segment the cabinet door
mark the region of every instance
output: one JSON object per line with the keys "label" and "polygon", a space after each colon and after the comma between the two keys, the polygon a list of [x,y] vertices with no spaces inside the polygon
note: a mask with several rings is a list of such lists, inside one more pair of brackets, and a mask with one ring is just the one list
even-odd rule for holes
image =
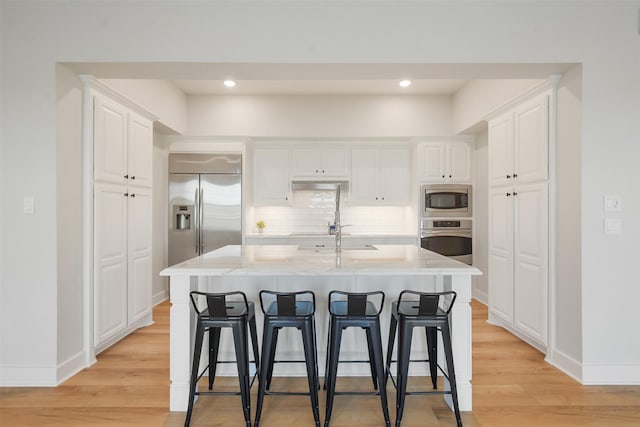
{"label": "cabinet door", "polygon": [[526,334],[540,343],[546,345],[547,293],[547,243],[548,239],[547,212],[547,183],[535,183],[527,185],[518,186],[515,190],[517,194],[513,199],[515,206],[514,218],[515,230],[514,243],[515,267],[514,276],[515,326]]}
{"label": "cabinet door", "polygon": [[127,204],[126,187],[122,185],[103,183],[97,183],[94,190],[95,212],[94,246],[95,250],[94,283],[95,283],[94,300],[95,317],[94,344],[97,345],[124,329],[127,325]]}
{"label": "cabinet door", "polygon": [[289,148],[285,146],[279,147],[256,147],[254,151],[254,205],[289,205]]}
{"label": "cabinet door", "polygon": [[101,181],[117,183],[125,183],[127,172],[127,111],[120,105],[106,97],[100,96],[94,96],[94,177],[96,181]]}
{"label": "cabinet door", "polygon": [[472,152],[470,144],[463,142],[451,142],[447,144],[447,162],[446,181],[453,183],[472,183]]}
{"label": "cabinet door", "polygon": [[513,182],[513,114],[509,113],[490,122],[488,130],[489,162],[489,182],[491,186],[500,185],[507,185]]}
{"label": "cabinet door", "polygon": [[321,150],[317,147],[305,145],[301,146],[296,146],[295,144],[291,151],[291,174],[292,178],[301,177],[314,177],[322,174],[322,167]]}
{"label": "cabinet door", "polygon": [[444,182],[445,178],[446,152],[445,144],[438,142],[434,143],[425,143],[421,146],[420,153],[420,160],[422,165],[421,170],[421,181],[426,182],[433,182],[440,183]]}
{"label": "cabinet door", "polygon": [[409,157],[409,149],[405,146],[396,147],[388,146],[383,146],[380,148],[379,161],[380,168],[379,177],[379,200],[381,204],[392,205],[401,205],[406,204],[409,200],[409,172],[410,168]]}
{"label": "cabinet door", "polygon": [[350,203],[357,205],[375,205],[379,204],[379,164],[378,166],[379,151],[378,146],[353,146],[351,156],[352,173],[350,196]]}
{"label": "cabinet door", "polygon": [[544,94],[518,107],[515,111],[514,156],[514,171],[517,175],[517,183],[547,180],[548,148],[548,95]]}
{"label": "cabinet door", "polygon": [[153,145],[153,133],[152,122],[134,113],[129,113],[127,146],[128,158],[127,174],[129,177],[130,183],[139,186],[151,187],[153,178],[152,173]]}
{"label": "cabinet door", "polygon": [[324,146],[322,154],[322,166],[321,170],[323,176],[335,178],[348,178],[349,174],[348,170],[349,168],[349,150],[345,144],[329,144]]}
{"label": "cabinet door", "polygon": [[492,313],[511,325],[514,319],[513,300],[514,293],[513,256],[513,195],[510,187],[500,187],[490,190],[489,239],[489,307]]}
{"label": "cabinet door", "polygon": [[151,225],[152,207],[151,190],[146,188],[130,188],[128,205],[128,325],[132,324],[150,313],[152,309],[152,275],[151,256],[152,250]]}

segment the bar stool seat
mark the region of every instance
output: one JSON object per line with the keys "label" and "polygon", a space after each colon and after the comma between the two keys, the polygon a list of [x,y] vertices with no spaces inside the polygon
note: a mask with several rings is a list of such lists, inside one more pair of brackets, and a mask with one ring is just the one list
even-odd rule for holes
{"label": "bar stool seat", "polygon": [[[317,350],[315,320],[315,294],[311,291],[290,292],[286,293],[262,290],[259,295],[261,306],[264,316],[264,323],[262,349],[262,363],[260,369],[258,396],[255,419],[255,427],[259,426],[265,395],[309,395],[316,427],[320,427],[318,396],[319,381],[318,376]],[[306,363],[309,393],[270,390],[274,364],[283,362],[294,363]],[[275,360],[278,335],[278,331],[286,327],[294,327],[301,331],[305,357],[304,360]]]}
{"label": "bar stool seat", "polygon": [[[256,375],[259,367],[259,358],[255,317],[255,307],[253,302],[248,302],[244,292],[210,293],[191,291],[190,296],[197,318],[188,408],[185,421],[185,427],[190,425],[195,396],[202,395],[241,395],[243,413],[247,427],[251,427],[250,412],[250,390],[252,383],[249,378],[249,363],[247,325],[250,331],[256,369]],[[197,384],[201,377],[208,371],[208,389],[213,390],[216,368],[219,363],[236,363],[237,367],[240,388],[240,392],[197,391]],[[221,328],[231,328],[233,333],[236,361],[218,361],[218,354]],[[203,373],[198,373],[204,336],[207,331],[209,335],[209,362]],[[206,308],[201,309],[197,301],[198,297],[206,299]]]}
{"label": "bar stool seat", "polygon": [[[436,293],[427,293],[405,290],[400,293],[398,300],[392,304],[386,370],[397,390],[396,401],[396,427],[400,427],[404,409],[405,397],[411,395],[450,394],[458,427],[463,425],[459,409],[449,322],[449,315],[456,298],[456,293],[452,291]],[[407,392],[408,372],[409,364],[413,361],[429,362],[433,391]],[[425,327],[428,350],[428,360],[410,360],[411,346],[414,327]],[[437,333],[441,331],[446,363],[446,372],[437,364]],[[397,329],[398,331],[397,371],[396,381],[391,374],[390,364],[394,362],[391,358]],[[442,372],[449,384],[450,390],[437,391],[437,370]]]}
{"label": "bar stool seat", "polygon": [[[364,293],[350,293],[339,291],[330,291],[329,296],[329,311],[330,315],[327,351],[327,360],[325,372],[325,387],[327,391],[325,427],[329,426],[332,413],[334,399],[335,395],[356,395],[379,394],[386,426],[390,426],[386,389],[386,377],[384,368],[380,324],[380,315],[384,301],[384,293],[380,291]],[[338,364],[342,362],[359,363],[369,363],[375,392],[354,391],[344,392],[336,392],[336,384]],[[365,330],[368,344],[369,360],[360,360],[340,361],[339,356],[341,344],[342,331],[350,327],[359,327]],[[370,299],[376,297],[379,301],[379,307]]]}

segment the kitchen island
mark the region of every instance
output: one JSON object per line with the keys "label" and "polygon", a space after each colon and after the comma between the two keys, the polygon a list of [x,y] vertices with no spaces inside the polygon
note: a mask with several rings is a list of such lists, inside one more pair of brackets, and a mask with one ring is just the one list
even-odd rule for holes
{"label": "kitchen island", "polygon": [[[339,254],[330,249],[315,250],[289,245],[246,245],[242,246],[227,246],[165,269],[160,275],[170,276],[171,311],[170,315],[170,411],[187,411],[192,341],[195,320],[190,306],[189,291],[196,290],[214,292],[241,290],[257,304],[256,313],[260,338],[262,314],[259,308],[258,292],[263,289],[282,291],[312,290],[316,293],[317,303],[316,316],[319,364],[323,375],[328,316],[326,300],[329,292],[334,289],[355,292],[383,290],[387,297],[381,319],[384,347],[389,325],[389,308],[402,290],[436,291],[453,290],[457,292],[457,299],[451,314],[452,339],[460,408],[463,412],[472,410],[471,367],[471,276],[482,273],[477,269],[413,245],[380,245],[344,250]],[[353,331],[347,330],[343,340],[341,360],[367,359],[366,339]],[[302,347],[299,336],[286,330],[279,339],[278,359],[300,359]],[[338,375],[369,375],[369,367],[365,364],[342,364]],[[294,365],[285,363],[286,371],[274,370],[274,375],[304,375],[304,369],[295,370]],[[414,340],[414,351],[426,353],[425,338],[416,336]],[[415,362],[410,375],[427,375],[426,368]],[[230,344],[226,360],[234,358]],[[225,353],[220,358],[225,361]]]}

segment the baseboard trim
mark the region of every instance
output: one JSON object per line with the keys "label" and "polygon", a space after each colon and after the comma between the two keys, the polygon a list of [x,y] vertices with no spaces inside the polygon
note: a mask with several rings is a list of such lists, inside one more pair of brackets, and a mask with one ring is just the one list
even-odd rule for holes
{"label": "baseboard trim", "polygon": [[57,370],[55,366],[0,366],[0,386],[7,387],[54,387],[58,385],[57,380]]}
{"label": "baseboard trim", "polygon": [[58,366],[57,371],[57,384],[61,384],[68,379],[85,368],[85,360],[86,360],[84,352],[79,352]]}
{"label": "baseboard trim", "polygon": [[154,307],[168,299],[168,293],[164,290],[157,293],[152,296],[152,306]]}
{"label": "baseboard trim", "polygon": [[585,385],[640,385],[640,364],[626,363],[628,364],[583,364],[583,379],[582,383]]}
{"label": "baseboard trim", "polygon": [[544,345],[536,341],[532,338],[513,327],[512,325],[508,324],[499,317],[493,314],[490,309],[489,314],[489,319],[487,320],[490,324],[501,327],[517,337],[537,350],[546,355],[547,349]]}
{"label": "baseboard trim", "polygon": [[558,350],[551,350],[545,358],[546,362],[562,371],[564,373],[578,382],[584,384],[582,379],[583,371],[583,367],[581,363],[573,358]]}
{"label": "baseboard trim", "polygon": [[96,355],[110,347],[118,342],[130,334],[134,331],[140,328],[151,325],[153,323],[152,316],[151,312],[139,320],[135,322],[128,327],[105,340],[99,344],[95,346],[95,353]]}
{"label": "baseboard trim", "polygon": [[472,298],[476,300],[486,306],[488,306],[488,294],[485,293],[474,289],[472,292]]}

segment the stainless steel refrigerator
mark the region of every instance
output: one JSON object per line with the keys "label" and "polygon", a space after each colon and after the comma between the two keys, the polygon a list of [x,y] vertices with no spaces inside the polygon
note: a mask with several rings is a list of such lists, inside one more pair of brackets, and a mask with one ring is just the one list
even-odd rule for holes
{"label": "stainless steel refrigerator", "polygon": [[196,154],[178,153],[169,155],[169,216],[168,262],[172,265],[227,245],[241,245],[241,154]]}

